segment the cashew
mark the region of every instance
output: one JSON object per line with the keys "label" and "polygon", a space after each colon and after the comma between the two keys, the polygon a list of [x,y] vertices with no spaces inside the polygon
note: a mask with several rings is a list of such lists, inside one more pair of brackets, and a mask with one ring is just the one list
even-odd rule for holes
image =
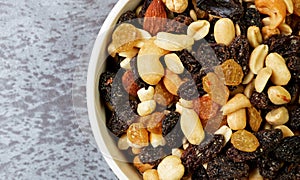
{"label": "cashew", "polygon": [[129,145],[127,141],[127,135],[125,134],[121,136],[118,141],[118,148],[121,150],[127,150],[129,147]]}
{"label": "cashew", "polygon": [[264,67],[266,68],[263,68],[259,71],[255,80],[255,90],[260,93],[263,91],[268,81],[272,74],[272,69],[268,67]]}
{"label": "cashew", "polygon": [[182,131],[185,136],[191,144],[198,145],[202,142],[205,136],[205,134],[200,120],[198,115],[197,114],[194,110],[190,109],[183,108],[182,113],[180,119],[180,123]]}
{"label": "cashew", "polygon": [[240,109],[246,108],[247,107],[251,107],[251,104],[249,100],[245,95],[241,94],[238,94],[236,95],[232,98],[222,107],[221,111],[223,111],[223,115],[227,115]]}
{"label": "cashew", "polygon": [[146,171],[143,173],[143,180],[159,180],[159,176],[157,170],[155,169],[150,169]]}
{"label": "cashew", "polygon": [[140,101],[142,102],[150,100],[152,100],[154,96],[154,88],[151,86],[149,86],[148,89],[142,88],[137,91],[137,95],[138,95]]}
{"label": "cashew", "polygon": [[250,44],[253,48],[254,48],[261,44],[262,42],[262,37],[259,27],[255,26],[250,26],[247,31],[247,37]]}
{"label": "cashew", "polygon": [[157,46],[163,49],[170,51],[180,51],[187,48],[191,47],[194,43],[194,39],[191,37],[187,35],[181,34],[175,34],[164,32],[160,32],[158,33],[157,34],[157,38],[154,42]]}
{"label": "cashew", "polygon": [[283,125],[277,125],[279,126],[275,126],[274,129],[280,129],[282,131],[283,135],[283,137],[295,136],[293,135],[295,135],[287,126]]}
{"label": "cashew", "polygon": [[270,53],[266,58],[266,67],[268,67],[272,69],[271,81],[276,85],[287,85],[291,78],[291,74],[289,70],[283,57],[277,53]]}
{"label": "cashew", "polygon": [[215,23],[214,30],[214,36],[217,43],[221,43],[227,45],[229,45],[235,37],[235,28],[233,23],[231,19],[227,18],[221,18]]}
{"label": "cashew", "polygon": [[262,29],[263,40],[264,38],[265,40],[274,35],[276,35],[280,34],[280,30],[277,28],[272,29],[271,26],[264,26]]}
{"label": "cashew", "polygon": [[163,146],[167,143],[166,142],[163,136],[161,135],[163,134],[150,133],[150,142],[151,144],[154,148],[159,146]]}
{"label": "cashew", "polygon": [[269,124],[277,126],[278,125],[282,125],[289,121],[289,115],[288,110],[284,107],[280,107],[278,108],[273,110],[267,113],[266,118],[266,120]]}
{"label": "cashew", "polygon": [[223,135],[225,139],[224,145],[224,147],[226,143],[229,142],[230,139],[232,134],[232,131],[228,126],[224,125],[218,129],[214,134],[219,134]]}
{"label": "cashew", "polygon": [[246,110],[244,109],[240,109],[236,111],[227,115],[227,122],[229,127],[233,130],[237,130],[244,129],[246,126]]}
{"label": "cashew", "polygon": [[140,116],[146,116],[150,114],[155,110],[156,106],[156,102],[153,100],[146,100],[148,101],[144,101],[138,104],[137,111]]}
{"label": "cashew", "polygon": [[165,4],[168,9],[173,12],[177,13],[181,13],[185,11],[188,6],[188,0],[165,0]]}
{"label": "cashew", "polygon": [[268,96],[271,102],[276,105],[280,105],[289,103],[291,100],[291,96],[289,92],[284,88],[280,86],[271,86],[268,90]]}
{"label": "cashew", "polygon": [[167,67],[169,70],[176,74],[180,74],[184,72],[184,67],[180,59],[175,53],[173,53],[165,55],[164,59]]}
{"label": "cashew", "polygon": [[273,29],[279,26],[284,20],[286,16],[286,6],[283,0],[255,0],[255,5],[257,9],[260,13],[265,14],[270,16],[271,20],[270,28]]}
{"label": "cashew", "polygon": [[179,180],[183,177],[184,173],[184,166],[183,166],[180,158],[176,156],[171,155],[166,157],[165,157],[159,164],[157,168],[158,173],[161,180]]}
{"label": "cashew", "polygon": [[284,23],[283,23],[279,25],[278,29],[280,30],[281,34],[286,35],[291,35],[293,30],[291,28],[288,24]]}
{"label": "cashew", "polygon": [[252,52],[250,56],[249,65],[250,70],[255,74],[256,74],[260,71],[259,70],[263,68],[266,56],[267,56],[268,52],[269,49],[267,45],[262,44],[262,45],[257,46]]}
{"label": "cashew", "polygon": [[187,31],[187,35],[191,37],[195,40],[199,40],[204,38],[209,32],[210,27],[210,23],[208,21],[204,20],[197,20],[199,21],[192,22],[188,27]]}

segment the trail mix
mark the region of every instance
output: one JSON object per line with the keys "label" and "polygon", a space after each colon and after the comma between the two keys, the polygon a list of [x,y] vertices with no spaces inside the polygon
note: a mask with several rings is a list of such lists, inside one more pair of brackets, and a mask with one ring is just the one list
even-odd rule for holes
{"label": "trail mix", "polygon": [[300,0],[145,0],[133,11],[128,11],[121,15],[116,26],[113,30],[108,52],[106,71],[101,74],[99,84],[100,95],[107,108],[106,125],[117,144],[145,179],[300,179],[300,35]]}

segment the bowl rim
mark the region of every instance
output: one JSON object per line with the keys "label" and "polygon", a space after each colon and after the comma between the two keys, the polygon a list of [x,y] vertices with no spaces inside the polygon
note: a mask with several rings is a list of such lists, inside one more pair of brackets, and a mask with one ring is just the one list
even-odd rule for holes
{"label": "bowl rim", "polygon": [[[98,120],[97,111],[100,110],[96,109],[97,93],[99,94],[98,89],[99,74],[98,76],[99,67],[98,66],[101,53],[101,48],[103,44],[107,44],[106,40],[110,30],[116,23],[119,17],[126,6],[130,6],[132,3],[132,8],[135,4],[136,7],[141,1],[123,0],[119,0],[114,6],[103,23],[101,28],[94,43],[92,51],[89,62],[87,76],[86,91],[87,103],[88,115],[90,124],[97,146],[102,154],[105,160],[116,176],[120,179],[129,179],[127,175],[121,170],[120,165],[120,161],[119,163],[113,158],[101,133],[100,127],[100,123]],[[103,152],[108,152],[108,155],[104,154]],[[132,179],[132,177],[129,178]]]}

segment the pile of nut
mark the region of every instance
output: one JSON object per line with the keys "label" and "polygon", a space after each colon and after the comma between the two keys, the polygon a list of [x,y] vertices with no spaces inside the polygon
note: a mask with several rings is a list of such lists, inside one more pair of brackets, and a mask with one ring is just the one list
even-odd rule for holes
{"label": "pile of nut", "polygon": [[108,110],[106,124],[119,147],[142,175],[144,179],[291,179],[300,179],[300,0],[145,0],[133,11],[128,11],[122,15],[113,31],[111,41],[108,47],[107,69],[101,74],[99,84],[100,95]]}

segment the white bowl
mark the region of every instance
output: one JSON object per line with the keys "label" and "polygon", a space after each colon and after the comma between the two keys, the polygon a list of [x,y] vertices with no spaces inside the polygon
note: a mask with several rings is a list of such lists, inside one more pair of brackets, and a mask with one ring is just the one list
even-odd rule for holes
{"label": "white bowl", "polygon": [[103,24],[95,42],[90,59],[87,78],[87,101],[88,111],[91,127],[97,144],[99,148],[102,153],[104,158],[110,167],[119,179],[141,179],[141,175],[137,171],[132,165],[133,164],[128,163],[122,153],[118,148],[116,144],[112,138],[109,134],[105,124],[106,119],[105,114],[105,109],[104,105],[99,101],[100,97],[98,89],[99,81],[100,74],[105,70],[105,61],[108,55],[107,51],[107,47],[111,37],[111,30],[114,26],[121,15],[128,10],[133,10],[137,7],[141,0],[119,0],[112,10]]}

